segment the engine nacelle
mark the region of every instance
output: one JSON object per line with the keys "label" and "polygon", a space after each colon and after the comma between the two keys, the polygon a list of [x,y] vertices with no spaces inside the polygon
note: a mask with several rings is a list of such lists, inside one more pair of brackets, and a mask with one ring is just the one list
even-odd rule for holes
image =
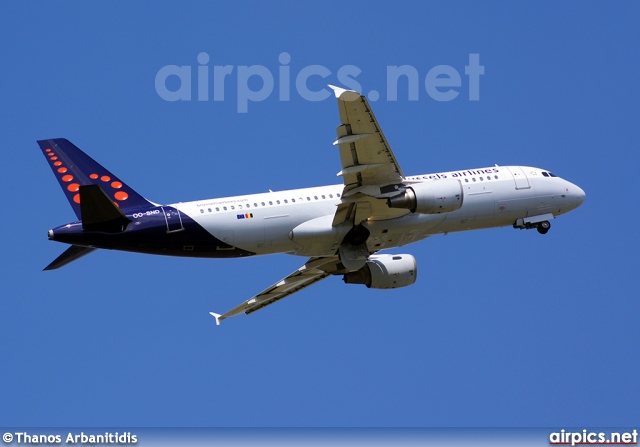
{"label": "engine nacelle", "polygon": [[404,254],[398,255],[374,255],[370,256],[364,267],[354,272],[349,272],[344,275],[343,279],[346,284],[365,284],[368,288],[385,289],[399,288],[414,284],[417,278],[417,266],[415,258],[412,255]]}
{"label": "engine nacelle", "polygon": [[456,179],[441,179],[437,180],[413,184],[406,188],[405,192],[388,199],[387,203],[390,208],[408,209],[412,212],[417,212],[423,214],[436,214],[449,212],[457,210],[461,208],[463,201],[463,190],[460,181]]}

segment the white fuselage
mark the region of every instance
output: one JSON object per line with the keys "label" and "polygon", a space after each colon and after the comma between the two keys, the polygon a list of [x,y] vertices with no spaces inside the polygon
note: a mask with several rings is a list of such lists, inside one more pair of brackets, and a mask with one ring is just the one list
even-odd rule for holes
{"label": "white fuselage", "polygon": [[[460,180],[463,190],[463,204],[459,210],[438,214],[422,214],[401,210],[398,217],[382,220],[370,218],[363,223],[371,233],[366,244],[371,252],[397,247],[420,240],[435,234],[514,225],[517,220],[534,216],[551,214],[555,217],[577,208],[584,199],[584,192],[577,186],[542,169],[518,166],[494,167],[407,177],[406,183],[435,182],[445,178]],[[334,254],[337,247],[336,241],[331,239],[303,245],[292,239],[292,231],[301,224],[316,219],[325,226],[330,224],[340,202],[344,185],[325,186],[172,204],[181,212],[189,216],[214,236],[229,245],[258,254],[286,253],[304,256],[326,256]]]}

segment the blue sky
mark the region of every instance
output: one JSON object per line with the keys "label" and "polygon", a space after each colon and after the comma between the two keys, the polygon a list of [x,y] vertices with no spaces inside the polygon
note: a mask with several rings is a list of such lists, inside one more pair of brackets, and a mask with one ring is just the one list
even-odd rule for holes
{"label": "blue sky", "polygon": [[[2,127],[5,141],[3,255],[0,397],[1,426],[166,426],[259,427],[320,426],[452,427],[631,426],[640,421],[640,371],[637,209],[634,196],[639,160],[640,7],[637,2],[546,2],[531,4],[504,2],[324,2],[314,5],[301,2],[9,3],[1,3]],[[336,82],[341,66],[357,66],[363,91],[385,91],[387,66],[412,65],[423,82],[431,67],[448,64],[462,74],[458,98],[437,102],[421,86],[418,101],[409,101],[402,86],[397,101],[371,102],[377,117],[406,175],[511,164],[543,167],[584,188],[588,197],[583,207],[555,221],[548,235],[506,228],[440,236],[395,251],[417,256],[418,283],[408,288],[377,292],[332,278],[255,314],[233,318],[218,328],[208,311],[225,311],[295,270],[305,260],[284,255],[237,260],[195,260],[101,251],[57,271],[40,271],[66,248],[45,238],[47,230],[75,219],[35,141],[65,136],[149,199],[163,203],[338,183],[339,157],[332,144],[339,121],[335,100],[305,101],[292,87],[290,101],[280,101],[277,91],[238,114],[238,67],[261,65],[278,76],[281,52],[289,53],[292,78],[306,66],[323,65],[332,75],[308,81],[312,89]],[[177,101],[164,101],[155,90],[155,75],[166,65],[192,66],[195,77],[198,53],[210,55],[209,67],[233,65],[223,101],[195,101]],[[486,71],[480,80],[480,101],[468,101],[469,83],[463,72],[471,54],[478,54]]]}

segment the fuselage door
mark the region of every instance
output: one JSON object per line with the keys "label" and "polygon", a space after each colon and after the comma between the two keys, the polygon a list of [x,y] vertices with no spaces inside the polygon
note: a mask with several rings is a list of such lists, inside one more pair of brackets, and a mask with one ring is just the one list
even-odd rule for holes
{"label": "fuselage door", "polygon": [[511,173],[514,179],[515,183],[515,190],[525,189],[529,189],[530,187],[527,176],[521,168],[517,166],[512,167],[507,168]]}
{"label": "fuselage door", "polygon": [[164,214],[166,222],[167,228],[167,233],[170,233],[184,230],[179,210],[171,207],[162,207]]}

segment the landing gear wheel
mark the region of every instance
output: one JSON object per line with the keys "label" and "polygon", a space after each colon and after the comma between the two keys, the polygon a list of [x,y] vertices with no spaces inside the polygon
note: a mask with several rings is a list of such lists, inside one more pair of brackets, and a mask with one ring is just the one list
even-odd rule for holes
{"label": "landing gear wheel", "polygon": [[353,246],[358,246],[366,242],[370,234],[369,230],[361,225],[359,225],[352,228],[346,235],[344,240]]}
{"label": "landing gear wheel", "polygon": [[543,221],[542,223],[541,221],[537,227],[537,231],[541,234],[546,234],[549,230],[551,226],[550,222],[546,221]]}

